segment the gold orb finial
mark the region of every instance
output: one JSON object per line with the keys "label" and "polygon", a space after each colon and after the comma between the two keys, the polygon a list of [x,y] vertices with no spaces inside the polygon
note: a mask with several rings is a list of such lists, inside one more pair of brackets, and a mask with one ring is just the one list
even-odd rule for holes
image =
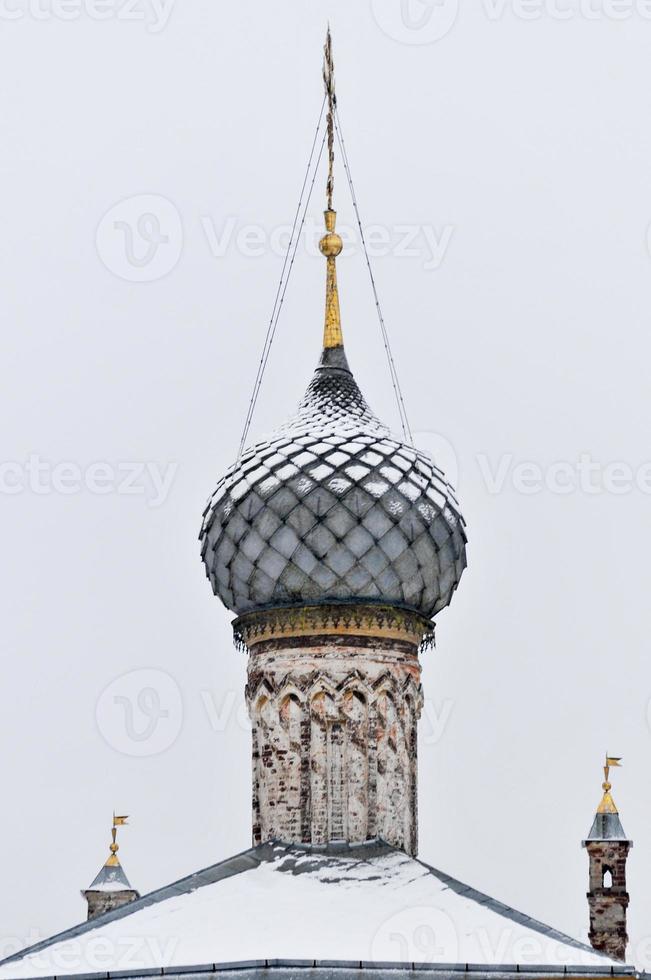
{"label": "gold orb finial", "polygon": [[116,815],[114,812],[111,833],[112,840],[109,846],[110,854],[106,862],[106,867],[112,867],[119,866],[119,859],[117,855],[119,848],[117,841],[117,827],[123,826],[127,825],[128,815]]}
{"label": "gold orb finial", "polygon": [[319,242],[319,248],[322,254],[328,258],[335,258],[340,254],[343,248],[343,242],[340,236],[335,232],[336,212],[328,208],[324,213],[326,229],[326,233]]}

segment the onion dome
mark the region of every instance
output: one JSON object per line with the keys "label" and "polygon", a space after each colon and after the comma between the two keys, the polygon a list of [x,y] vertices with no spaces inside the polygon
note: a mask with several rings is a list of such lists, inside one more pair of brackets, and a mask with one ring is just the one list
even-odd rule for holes
{"label": "onion dome", "polygon": [[394,436],[369,408],[349,368],[342,340],[335,263],[343,242],[335,232],[335,211],[325,211],[327,231],[319,246],[327,260],[326,305],[323,354],[295,416],[270,435],[245,450],[220,481],[208,502],[201,529],[202,557],[213,589],[227,608],[239,615],[262,607],[339,602],[384,602],[409,607],[430,618],[449,603],[466,564],[464,523],[453,490],[430,456]]}
{"label": "onion dome", "polygon": [[378,602],[405,606],[429,618],[449,603],[466,564],[464,523],[452,489],[429,456],[393,436],[368,406],[350,370],[343,347],[335,260],[344,245],[335,230],[336,214],[332,208],[335,98],[330,34],[328,30],[323,71],[327,102],[328,170],[325,219],[326,233],[318,244],[327,261],[323,354],[296,415],[265,439],[245,450],[222,478],[207,505],[200,534],[203,561],[214,591],[228,608],[239,615],[261,608],[340,602]]}

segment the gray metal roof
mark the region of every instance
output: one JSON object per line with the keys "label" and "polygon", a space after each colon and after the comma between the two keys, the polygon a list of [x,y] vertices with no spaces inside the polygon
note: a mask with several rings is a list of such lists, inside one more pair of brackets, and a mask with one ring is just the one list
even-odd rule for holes
{"label": "gray metal roof", "polygon": [[619,813],[596,813],[591,829],[586,841],[624,841],[628,840],[620,820]]}
{"label": "gray metal roof", "polygon": [[343,348],[326,349],[296,415],[269,437],[247,449],[219,482],[206,508],[200,534],[202,555],[213,590],[228,608],[240,614],[260,607],[334,601],[381,601],[404,605],[430,618],[449,603],[466,564],[466,539],[463,520],[452,488],[429,456],[393,436],[370,410],[348,366]]}
{"label": "gray metal roof", "polygon": [[88,889],[90,891],[94,890],[109,891],[118,891],[133,890],[121,865],[119,864],[112,866],[104,865],[100,870]]}
{"label": "gray metal roof", "polygon": [[[199,966],[161,966],[153,969],[106,971],[96,974],[73,974],[79,980],[91,976],[95,978],[143,977],[155,975],[204,977],[218,972],[225,976],[256,978],[271,971],[277,974],[279,980],[345,978],[372,973],[380,980],[386,975],[394,978],[400,973],[435,974],[437,978],[464,972],[493,977],[563,975],[580,977],[584,975],[625,976],[637,975],[633,967],[614,964],[604,956],[603,965],[593,962],[589,965],[521,966],[514,964],[430,963],[386,963],[360,961],[308,960],[259,960],[234,963],[212,963]],[[374,841],[359,845],[331,845],[324,847],[289,845],[279,842],[263,844],[188,876],[125,905],[74,927],[7,958],[0,963],[2,977],[11,977],[10,965],[19,961],[23,958],[130,916],[138,911],[253,869],[267,862],[281,862],[280,870],[294,876],[309,875],[317,863],[322,867],[325,861],[330,868],[327,882],[336,884],[342,868],[342,859],[358,867],[376,858],[403,854],[382,841]],[[577,962],[581,953],[596,954],[590,947],[466,885],[421,861],[413,862],[454,892],[512,921],[577,950]]]}
{"label": "gray metal roof", "polygon": [[[267,980],[271,976],[276,980],[403,980],[429,980],[457,980],[461,974],[489,980],[538,980],[545,973],[554,977],[575,977],[580,980],[585,977],[634,977],[643,980],[648,975],[638,973],[631,967],[558,967],[553,970],[518,970],[514,966],[500,965],[493,967],[471,964],[383,963],[359,961],[315,960],[296,961],[272,959],[145,970],[104,971],[96,973],[74,975],[74,980],[147,980],[154,975],[176,980],[214,980],[216,974],[223,980]],[[69,980],[63,974],[46,980]]]}

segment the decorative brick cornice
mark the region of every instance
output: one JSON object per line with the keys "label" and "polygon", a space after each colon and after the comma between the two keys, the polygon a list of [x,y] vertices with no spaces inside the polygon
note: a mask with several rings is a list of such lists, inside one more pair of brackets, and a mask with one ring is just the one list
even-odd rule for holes
{"label": "decorative brick cornice", "polygon": [[414,710],[416,719],[420,717],[423,702],[422,687],[412,674],[406,672],[401,679],[391,670],[382,671],[371,683],[361,670],[352,671],[340,680],[333,677],[331,672],[316,670],[299,675],[289,672],[277,678],[272,674],[261,672],[250,674],[245,690],[245,695],[249,708],[261,697],[280,703],[287,697],[292,696],[301,704],[307,704],[317,694],[328,692],[335,704],[342,704],[346,696],[353,692],[361,693],[369,704],[374,704],[385,694],[390,694],[397,704],[404,705],[409,702],[410,710]]}
{"label": "decorative brick cornice", "polygon": [[332,603],[327,604],[273,607],[244,614],[233,621],[234,640],[238,649],[249,651],[261,642],[301,637],[365,637],[406,643],[423,650],[434,646],[434,623],[415,611],[391,605],[381,604]]}

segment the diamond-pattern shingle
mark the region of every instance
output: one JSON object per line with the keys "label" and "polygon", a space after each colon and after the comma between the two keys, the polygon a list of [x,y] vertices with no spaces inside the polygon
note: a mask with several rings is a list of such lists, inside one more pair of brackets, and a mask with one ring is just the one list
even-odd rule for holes
{"label": "diamond-pattern shingle", "polygon": [[431,617],[448,604],[466,565],[464,524],[454,493],[433,461],[424,453],[395,439],[368,407],[348,367],[342,348],[325,352],[296,415],[273,434],[248,448],[220,481],[207,506],[201,531],[202,555],[213,589],[227,607],[239,614],[263,605],[320,601],[329,599],[378,600],[408,605]]}

